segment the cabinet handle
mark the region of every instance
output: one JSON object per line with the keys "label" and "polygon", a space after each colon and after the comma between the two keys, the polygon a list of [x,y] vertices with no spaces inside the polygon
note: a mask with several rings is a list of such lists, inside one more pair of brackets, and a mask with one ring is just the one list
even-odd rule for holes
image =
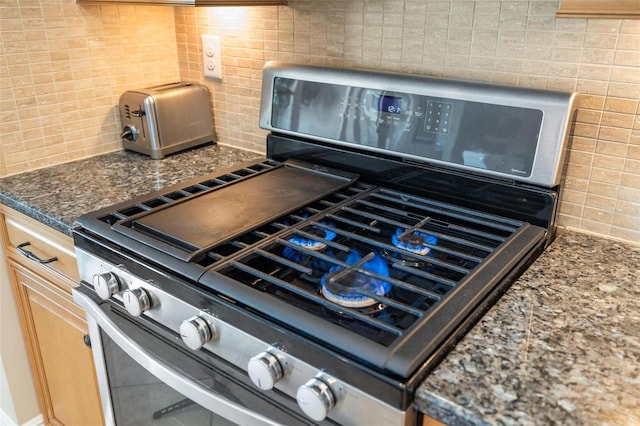
{"label": "cabinet handle", "polygon": [[89,335],[88,334],[84,334],[86,335],[83,335],[83,341],[85,345],[89,348],[92,348],[91,340]]}
{"label": "cabinet handle", "polygon": [[30,245],[30,241],[28,241],[18,245],[16,248],[19,252],[28,258],[37,262],[41,264],[45,264],[54,262],[59,259],[55,256],[48,259],[42,259],[40,258],[32,252],[24,248],[25,247]]}

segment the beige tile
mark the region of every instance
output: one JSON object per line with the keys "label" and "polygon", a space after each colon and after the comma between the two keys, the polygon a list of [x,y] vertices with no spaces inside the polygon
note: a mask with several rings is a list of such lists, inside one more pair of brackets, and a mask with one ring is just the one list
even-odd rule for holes
{"label": "beige tile", "polygon": [[631,130],[630,129],[611,127],[601,126],[598,134],[598,138],[603,140],[627,143],[629,142],[631,134]]}
{"label": "beige tile", "polygon": [[617,81],[610,81],[609,84],[608,95],[611,96],[636,100],[640,99],[640,84],[616,82]]}
{"label": "beige tile", "polygon": [[626,99],[622,98],[608,97],[605,102],[604,110],[616,112],[620,113],[635,114],[638,108],[639,102],[637,99]]}
{"label": "beige tile", "polygon": [[[580,228],[588,232],[605,235],[609,235],[611,231],[611,227],[610,223],[611,219],[611,215],[604,212],[599,211],[595,210],[589,210],[585,208],[583,216],[580,224]],[[609,223],[605,222],[609,219]]]}
{"label": "beige tile", "polygon": [[581,221],[580,216],[573,216],[567,215],[561,210],[559,213],[558,221],[558,225],[562,227],[570,228],[579,229]]}
{"label": "beige tile", "polygon": [[636,221],[634,224],[634,228],[620,228],[612,225],[609,235],[610,236],[617,239],[624,240],[637,244],[640,239],[640,231],[634,231],[630,229],[638,229],[639,225]]}
{"label": "beige tile", "polygon": [[625,128],[626,129],[632,129],[634,120],[634,115],[630,114],[624,114],[609,112],[604,112],[602,116],[602,125],[604,126]]}
{"label": "beige tile", "polygon": [[[598,168],[594,166],[591,170],[590,175],[590,180],[596,182],[608,183],[616,185],[619,185],[622,179],[622,171],[618,166],[618,169]],[[604,163],[605,167],[611,163]],[[594,160],[595,163],[595,157]]]}

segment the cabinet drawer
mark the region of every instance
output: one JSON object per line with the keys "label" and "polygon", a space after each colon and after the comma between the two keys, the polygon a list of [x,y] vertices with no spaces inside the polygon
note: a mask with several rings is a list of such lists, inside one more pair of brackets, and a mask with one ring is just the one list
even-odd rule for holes
{"label": "cabinet drawer", "polygon": [[79,282],[79,276],[72,238],[48,227],[18,212],[8,209],[3,209],[5,223],[7,254],[11,257],[31,267],[37,268],[44,273],[51,272],[59,274],[75,283]]}

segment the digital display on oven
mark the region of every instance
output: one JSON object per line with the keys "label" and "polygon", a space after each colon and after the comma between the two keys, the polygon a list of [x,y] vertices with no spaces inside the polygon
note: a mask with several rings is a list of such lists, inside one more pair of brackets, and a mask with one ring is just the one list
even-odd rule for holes
{"label": "digital display on oven", "polygon": [[384,112],[396,114],[400,114],[402,107],[402,98],[393,96],[385,95],[381,95],[378,100],[378,107],[379,111]]}

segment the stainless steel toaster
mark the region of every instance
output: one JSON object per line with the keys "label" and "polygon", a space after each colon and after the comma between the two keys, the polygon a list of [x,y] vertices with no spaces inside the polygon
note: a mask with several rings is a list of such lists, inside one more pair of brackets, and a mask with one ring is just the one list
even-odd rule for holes
{"label": "stainless steel toaster", "polygon": [[214,142],[214,128],[210,102],[209,90],[204,85],[182,82],[176,82],[135,90],[130,90],[120,95],[119,108],[123,129],[121,135],[123,148],[149,155],[152,159],[160,159],[168,154],[209,142]]}

